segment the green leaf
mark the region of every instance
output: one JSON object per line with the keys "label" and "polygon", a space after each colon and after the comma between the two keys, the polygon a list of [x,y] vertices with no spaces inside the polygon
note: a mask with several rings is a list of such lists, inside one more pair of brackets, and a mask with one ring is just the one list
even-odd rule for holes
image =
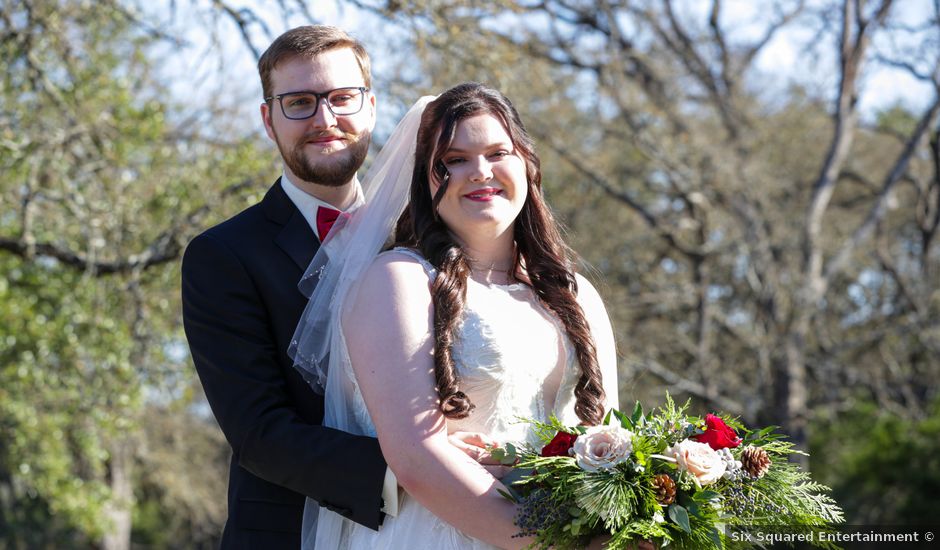
{"label": "green leaf", "polygon": [[515,485],[524,483],[529,480],[527,479],[529,476],[534,474],[537,472],[524,468],[511,468],[507,474],[499,479],[502,483],[511,489]]}
{"label": "green leaf", "polygon": [[683,506],[676,504],[671,504],[668,509],[668,514],[671,520],[682,528],[686,533],[692,533],[687,510]]}
{"label": "green leaf", "polygon": [[695,493],[693,497],[694,500],[701,503],[709,502],[720,498],[720,494],[714,491],[710,490],[703,490]]}
{"label": "green leaf", "polygon": [[631,422],[634,427],[641,426],[644,424],[644,418],[643,409],[641,403],[637,401],[631,416]]}
{"label": "green leaf", "polygon": [[749,436],[745,438],[748,442],[749,441],[761,440],[771,435],[778,427],[776,426],[768,426],[758,431],[756,434],[749,434]]}
{"label": "green leaf", "polygon": [[504,455],[500,461],[501,465],[512,465],[518,462],[519,457],[517,447],[511,443],[507,443],[505,450]]}
{"label": "green leaf", "polygon": [[501,489],[497,489],[498,493],[505,498],[511,502],[518,504],[518,501],[515,496],[508,492]]}
{"label": "green leaf", "polygon": [[618,410],[614,409],[612,411],[614,415],[619,422],[621,426],[626,429],[632,429],[633,427],[631,420],[622,412]]}
{"label": "green leaf", "polygon": [[[679,492],[677,496],[677,500],[679,504],[686,508],[688,513],[697,517],[701,517],[700,510],[695,498],[693,495],[685,492]],[[699,493],[695,493],[696,496]]]}
{"label": "green leaf", "polygon": [[723,547],[721,537],[717,529],[713,527],[707,532],[709,537],[717,549],[722,549]]}

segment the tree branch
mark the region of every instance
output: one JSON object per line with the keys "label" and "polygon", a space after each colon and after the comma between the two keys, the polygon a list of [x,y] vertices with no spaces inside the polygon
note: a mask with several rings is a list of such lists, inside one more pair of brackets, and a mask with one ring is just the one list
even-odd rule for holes
{"label": "tree branch", "polygon": [[668,387],[667,389],[672,393],[686,393],[715,404],[716,408],[731,412],[745,411],[749,412],[757,407],[753,405],[746,409],[743,403],[728,397],[707,389],[700,383],[680,375],[651,358],[646,358],[639,361],[641,368],[662,379]]}
{"label": "tree branch", "polygon": [[865,219],[848,240],[846,240],[833,257],[827,266],[823,278],[823,284],[828,284],[835,276],[841,272],[851,253],[857,248],[859,244],[869,236],[878,222],[884,217],[887,207],[887,203],[896,185],[901,179],[920,142],[929,128],[936,124],[937,118],[940,111],[940,94],[938,94],[933,103],[923,114],[916,128],[909,138],[904,148],[884,182],[878,198]]}
{"label": "tree branch", "polygon": [[[199,220],[209,211],[209,205],[204,205],[190,212],[181,222],[166,230],[157,237],[139,253],[115,260],[100,260],[90,255],[76,251],[59,243],[49,242],[33,242],[31,231],[26,231],[18,238],[0,237],[0,249],[27,260],[37,257],[53,258],[65,266],[90,273],[95,276],[102,276],[116,274],[125,274],[161,265],[178,259],[186,243],[198,225]],[[253,179],[248,179],[224,189],[222,197],[234,195],[253,183]]]}

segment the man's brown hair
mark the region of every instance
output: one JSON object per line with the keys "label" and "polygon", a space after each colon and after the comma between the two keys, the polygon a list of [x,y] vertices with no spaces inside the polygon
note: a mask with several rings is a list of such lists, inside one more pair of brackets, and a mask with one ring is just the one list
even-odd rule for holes
{"label": "man's brown hair", "polygon": [[328,51],[344,48],[352,49],[358,61],[366,88],[371,86],[371,65],[369,57],[363,45],[340,28],[323,25],[311,25],[293,28],[279,36],[262,55],[257,65],[262,84],[264,99],[272,96],[271,74],[278,64],[295,56],[311,58]]}

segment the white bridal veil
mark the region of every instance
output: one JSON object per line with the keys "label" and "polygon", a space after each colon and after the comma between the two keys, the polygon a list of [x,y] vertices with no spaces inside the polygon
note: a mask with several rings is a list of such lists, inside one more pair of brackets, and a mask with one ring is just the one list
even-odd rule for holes
{"label": "white bridal veil", "polygon": [[[357,282],[376,256],[386,245],[396,223],[408,200],[413,170],[417,131],[424,108],[435,97],[425,96],[418,100],[404,116],[377,157],[363,180],[364,205],[348,216],[342,215],[315,256],[299,284],[300,290],[310,298],[291,343],[289,353],[295,364],[316,392],[324,394],[325,408],[324,425],[359,435],[374,435],[374,429],[360,398],[341,327],[341,320],[345,304],[352,304]],[[304,548],[312,548],[315,539],[317,548],[336,548],[340,540],[344,518],[332,512],[320,512],[316,502],[308,498],[305,510],[302,538]]]}

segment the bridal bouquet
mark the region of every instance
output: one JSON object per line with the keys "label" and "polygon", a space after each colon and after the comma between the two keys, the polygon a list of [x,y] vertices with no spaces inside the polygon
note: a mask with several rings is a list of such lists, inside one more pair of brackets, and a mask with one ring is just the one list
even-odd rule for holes
{"label": "bridal bouquet", "polygon": [[522,536],[535,536],[537,548],[579,548],[594,536],[608,536],[607,549],[629,549],[639,541],[650,540],[662,547],[679,549],[746,548],[778,542],[806,541],[823,548],[839,548],[824,537],[812,535],[833,530],[831,525],[842,522],[842,511],[828,495],[829,488],[817,483],[787,459],[790,454],[802,454],[771,427],[752,432],[732,418],[708,414],[703,418],[687,415],[688,403],[680,408],[668,396],[665,406],[646,415],[638,402],[630,416],[612,409],[602,425],[588,428],[563,426],[554,418],[548,423],[532,422],[544,447],[522,449],[509,445],[497,451],[497,457],[517,467],[515,481],[505,481],[512,494],[503,494],[518,504],[516,522]]}

